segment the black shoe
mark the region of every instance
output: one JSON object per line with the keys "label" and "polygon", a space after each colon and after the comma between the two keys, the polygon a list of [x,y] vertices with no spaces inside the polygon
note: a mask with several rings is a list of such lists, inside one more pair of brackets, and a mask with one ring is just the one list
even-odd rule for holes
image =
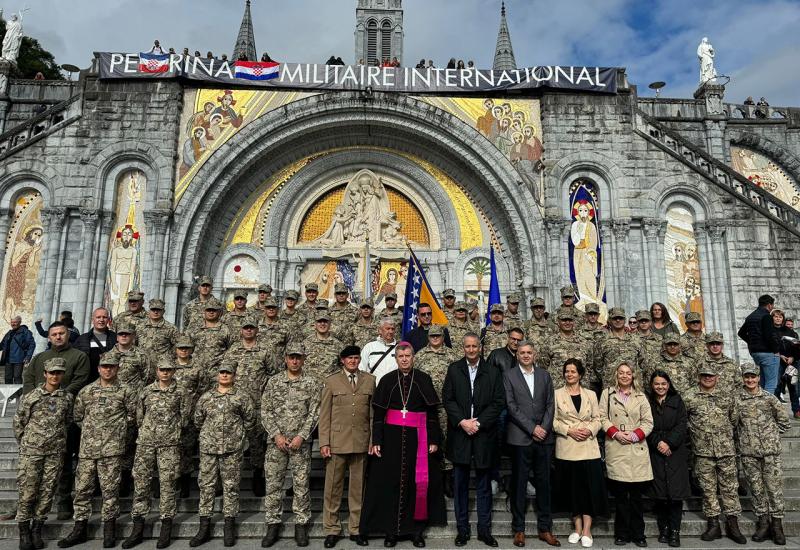
{"label": "black shoe", "polygon": [[198,532],[189,542],[190,547],[198,547],[211,539],[211,528],[210,517],[205,517],[201,516],[199,519],[199,527]]}
{"label": "black shoe", "polygon": [[392,548],[396,546],[397,542],[397,538],[393,536],[387,536],[384,540],[384,547],[388,548]]}
{"label": "black shoe", "polygon": [[461,532],[459,532],[455,538],[454,543],[456,546],[461,547],[466,545],[470,538],[469,534]]}
{"label": "black shoe", "polygon": [[122,546],[123,549],[128,549],[133,548],[143,541],[144,519],[143,517],[133,517],[133,527],[130,535],[123,541]]}
{"label": "black shoe", "polygon": [[722,538],[720,525],[718,515],[713,517],[707,517],[707,527],[705,531],[700,535],[700,539],[707,542]]}
{"label": "black shoe", "polygon": [[295,524],[295,542],[298,547],[305,547],[309,545],[308,531],[309,525],[307,524]]}
{"label": "black shoe", "polygon": [[477,538],[479,541],[484,542],[487,546],[492,547],[499,547],[497,540],[490,534],[479,534]]}
{"label": "black shoe", "polygon": [[614,544],[617,546],[624,546],[629,542],[626,538],[622,537],[615,537]]}
{"label": "black shoe", "polygon": [[58,541],[58,547],[63,548],[68,548],[81,543],[85,543],[87,539],[87,520],[81,520],[76,522],[71,533],[70,533],[64,538]]}
{"label": "black shoe", "polygon": [[267,526],[267,530],[265,535],[262,539],[261,543],[261,547],[266,548],[273,546],[277,542],[279,534],[280,524],[271,524]]}
{"label": "black shoe", "polygon": [[726,520],[726,525],[725,532],[727,537],[732,540],[738,544],[746,544],[747,540],[741,533],[738,524],[738,516],[728,516]]}
{"label": "black shoe", "polygon": [[235,528],[235,517],[224,517],[223,538],[223,542],[225,547],[230,547],[234,546],[236,541]]}
{"label": "black shoe", "polygon": [[41,534],[42,528],[45,520],[33,520],[31,526],[31,538],[34,548],[38,550],[42,549],[45,545],[42,539]]}
{"label": "black shoe", "polygon": [[157,541],[156,548],[161,549],[167,548],[171,544],[172,524],[173,519],[169,518],[164,518],[161,522],[159,537]]}
{"label": "black shoe", "polygon": [[663,525],[658,526],[659,531],[658,542],[662,544],[666,544],[669,539],[670,531],[668,527]]}
{"label": "black shoe", "polygon": [[680,530],[672,530],[669,539],[668,543],[670,547],[681,547],[680,538]]}
{"label": "black shoe", "polygon": [[359,546],[368,546],[369,542],[367,537],[363,535],[359,534],[360,535],[351,535],[349,536],[349,540],[354,542]]}
{"label": "black shoe", "polygon": [[115,547],[116,543],[116,519],[111,519],[103,522],[103,548],[111,548]]}
{"label": "black shoe", "polygon": [[324,540],[324,547],[327,548],[334,548],[339,540],[340,538],[339,536],[335,535],[327,535]]}
{"label": "black shoe", "polygon": [[413,537],[412,542],[413,546],[417,548],[424,548],[426,545],[425,539],[424,539],[423,535],[419,534]]}
{"label": "black shoe", "polygon": [[18,522],[19,538],[19,550],[34,550],[34,546],[32,541],[31,528],[30,521]]}
{"label": "black shoe", "polygon": [[646,547],[648,546],[646,538],[640,538],[642,539],[637,539],[633,541],[636,546],[642,548],[642,547]]}

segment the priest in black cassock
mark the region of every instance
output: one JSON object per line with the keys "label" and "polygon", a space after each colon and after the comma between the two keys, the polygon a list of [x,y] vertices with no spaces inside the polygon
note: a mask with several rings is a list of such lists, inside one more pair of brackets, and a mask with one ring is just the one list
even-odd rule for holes
{"label": "priest in black cassock", "polygon": [[446,525],[446,516],[438,450],[441,440],[441,434],[437,417],[440,400],[433,386],[430,376],[413,368],[413,347],[407,341],[396,345],[395,354],[398,370],[382,376],[373,396],[373,431],[365,494],[360,523],[360,533],[366,537],[371,533],[383,533],[385,537],[384,546],[393,548],[399,538],[410,538],[418,549],[425,546],[423,532],[427,525]]}

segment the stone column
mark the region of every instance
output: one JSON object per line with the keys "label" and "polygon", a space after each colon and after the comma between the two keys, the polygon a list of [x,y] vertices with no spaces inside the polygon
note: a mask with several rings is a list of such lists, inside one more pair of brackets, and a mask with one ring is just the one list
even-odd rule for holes
{"label": "stone column", "polygon": [[101,211],[93,209],[80,209],[80,215],[83,225],[83,244],[78,270],[78,297],[74,314],[77,326],[82,327],[88,326],[87,317],[87,310],[91,312],[91,305],[89,301],[89,290],[92,285],[91,274],[91,268],[94,262],[94,254],[97,249],[96,245],[97,229]]}
{"label": "stone column", "polygon": [[548,307],[553,308],[560,304],[560,298],[557,291],[568,276],[569,271],[567,254],[564,251],[564,228],[569,226],[569,221],[557,216],[549,216],[544,219],[544,225],[547,235],[547,251],[549,278],[548,284],[549,288],[549,295],[546,296]]}
{"label": "stone column", "polygon": [[[725,237],[727,228],[725,222],[719,221],[712,221],[707,224],[709,239],[714,263],[715,293],[715,300],[718,312],[718,328],[724,333],[729,342],[735,342],[736,328],[730,299],[732,291],[726,254],[726,246]],[[728,353],[736,353],[736,346],[728,346]]]}
{"label": "stone column", "polygon": [[663,243],[666,232],[667,225],[665,221],[655,218],[644,218],[642,223],[646,246],[646,259],[645,270],[649,277],[649,283],[647,291],[648,306],[656,301],[666,303],[666,270],[663,251],[664,244]]}
{"label": "stone column", "polygon": [[162,210],[155,210],[145,211],[144,215],[153,248],[152,252],[152,268],[150,271],[150,279],[147,289],[151,298],[162,298],[162,293],[163,283],[162,278],[165,271],[164,260],[165,239],[166,231],[172,215],[170,210],[164,209]]}
{"label": "stone column", "polygon": [[708,227],[706,222],[698,222],[694,224],[694,234],[697,245],[700,263],[700,282],[704,300],[703,301],[704,310],[706,321],[706,325],[714,329],[719,328],[717,293],[717,281],[716,268],[708,237]]}
{"label": "stone column", "polygon": [[67,213],[67,207],[53,207],[42,209],[41,216],[45,229],[45,265],[41,299],[37,301],[37,309],[46,324],[54,320],[57,313],[58,305],[54,303],[55,299],[56,275],[59,262],[59,252],[62,246],[63,231]]}
{"label": "stone column", "polygon": [[[6,244],[11,223],[13,220],[14,212],[14,208],[0,208],[0,277],[2,277],[2,272],[4,265],[6,250]],[[0,282],[4,283],[4,280]]]}
{"label": "stone column", "polygon": [[612,228],[614,245],[613,246],[613,254],[615,258],[616,270],[615,268],[614,278],[618,292],[618,305],[629,309],[629,296],[626,267],[627,263],[626,253],[627,243],[627,237],[630,230],[630,219],[621,219],[613,220]]}
{"label": "stone column", "polygon": [[109,253],[109,242],[116,214],[112,211],[103,211],[101,224],[99,244],[97,252],[96,271],[94,275],[93,294],[92,303],[94,307],[98,307],[104,303],[104,295],[108,265]]}
{"label": "stone column", "polygon": [[614,246],[612,244],[612,230],[608,222],[604,222],[599,228],[599,232],[602,246],[603,258],[603,267],[606,283],[607,303],[609,307],[616,307],[620,305],[616,274],[617,270],[616,254],[613,253]]}

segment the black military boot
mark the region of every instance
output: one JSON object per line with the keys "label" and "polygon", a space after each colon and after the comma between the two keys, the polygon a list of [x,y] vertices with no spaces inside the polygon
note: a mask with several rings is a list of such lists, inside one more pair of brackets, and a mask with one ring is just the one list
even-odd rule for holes
{"label": "black military boot", "polygon": [[722,538],[722,535],[719,520],[719,516],[712,517],[707,517],[707,527],[705,531],[700,535],[701,540],[706,541],[710,541]]}
{"label": "black military boot", "polygon": [[305,547],[309,545],[308,530],[308,524],[295,524],[295,542],[298,547]]}
{"label": "black military boot", "polygon": [[31,535],[31,528],[30,521],[25,521],[21,522],[18,522],[19,539],[19,550],[34,550]]}
{"label": "black military boot", "polygon": [[179,482],[180,498],[188,498],[190,494],[191,476],[190,474],[184,474],[180,477]]}
{"label": "black military boot", "polygon": [[166,518],[161,520],[161,527],[159,537],[155,548],[162,549],[167,548],[171,544],[172,522],[173,520],[170,518]]}
{"label": "black military boot", "polygon": [[668,545],[671,547],[680,547],[681,543],[680,542],[680,530],[671,529],[669,536]]}
{"label": "black military boot", "polygon": [[211,528],[210,517],[206,517],[200,516],[200,523],[198,533],[191,539],[189,543],[190,547],[197,547],[211,539]]}
{"label": "black military boot", "polygon": [[43,540],[41,536],[42,530],[44,524],[44,520],[33,520],[31,528],[31,537],[34,548],[38,550],[42,549],[45,545]]}
{"label": "black military boot", "polygon": [[762,542],[766,540],[770,537],[770,526],[769,519],[767,515],[763,515],[757,517],[756,529],[751,539],[755,542]]}
{"label": "black military boot", "polygon": [[726,519],[726,536],[730,539],[739,544],[746,544],[747,540],[741,533],[738,523],[738,516],[728,516]]}
{"label": "black military boot", "polygon": [[75,522],[72,532],[63,539],[59,540],[57,544],[59,548],[68,548],[87,541],[87,520],[80,520]]}
{"label": "black military boot", "polygon": [[263,470],[259,469],[254,469],[252,478],[251,479],[251,487],[255,497],[265,497],[265,481],[264,474]]}
{"label": "black military boot", "polygon": [[123,541],[122,546],[123,549],[129,549],[134,547],[143,542],[144,521],[144,517],[134,517],[132,530],[130,535]]}
{"label": "black military boot", "polygon": [[658,542],[664,544],[668,542],[669,538],[669,529],[668,525],[665,521],[658,517],[657,521],[659,534],[658,538]]}
{"label": "black military boot", "polygon": [[279,535],[280,524],[269,524],[265,535],[262,539],[261,544],[262,548],[268,548],[272,546],[277,542]]}
{"label": "black military boot", "polygon": [[116,543],[116,519],[109,519],[103,523],[103,548],[111,548],[115,547]]}
{"label": "black military boot", "polygon": [[781,518],[772,518],[771,528],[772,532],[772,539],[775,545],[786,545],[786,538],[783,530]]}
{"label": "black military boot", "polygon": [[224,520],[223,541],[225,547],[230,547],[234,546],[236,542],[235,529],[235,517],[225,517]]}

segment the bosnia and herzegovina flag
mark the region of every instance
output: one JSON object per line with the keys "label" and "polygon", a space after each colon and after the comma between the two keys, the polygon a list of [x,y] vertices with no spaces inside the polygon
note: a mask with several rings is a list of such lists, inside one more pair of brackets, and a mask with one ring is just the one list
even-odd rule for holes
{"label": "bosnia and herzegovina flag", "polygon": [[234,77],[243,79],[263,81],[278,78],[280,74],[280,63],[276,62],[264,62],[236,61],[234,65],[235,69]]}
{"label": "bosnia and herzegovina flag", "polygon": [[413,251],[411,251],[408,267],[407,279],[403,311],[403,323],[402,332],[404,336],[419,325],[419,321],[417,313],[420,303],[426,303],[431,306],[433,315],[432,324],[445,325],[449,322],[437,300],[435,295],[428,282],[423,269]]}

